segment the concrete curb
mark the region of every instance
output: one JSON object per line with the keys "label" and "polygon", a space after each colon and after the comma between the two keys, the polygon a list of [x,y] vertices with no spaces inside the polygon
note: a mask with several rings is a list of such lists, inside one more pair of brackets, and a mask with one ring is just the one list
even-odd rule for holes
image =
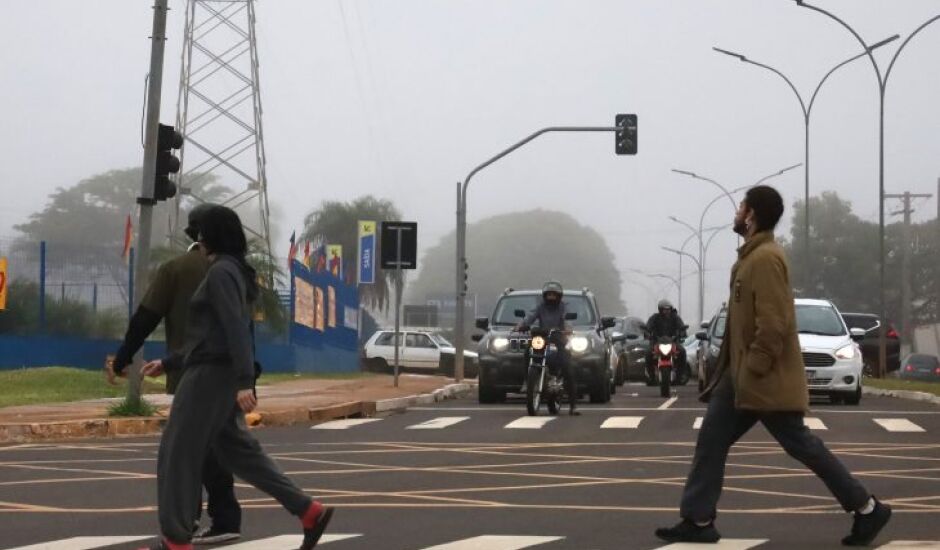
{"label": "concrete curb", "polygon": [[936,396],[930,393],[906,390],[890,390],[878,388],[874,388],[863,386],[863,394],[868,395],[890,397],[925,402],[940,405],[940,396]]}
{"label": "concrete curb", "polygon": [[[476,387],[470,383],[448,384],[430,393],[375,401],[354,401],[313,408],[299,408],[269,411],[259,411],[245,416],[250,426],[258,427],[289,426],[299,424],[315,424],[337,419],[365,417],[401,412],[412,406],[430,404],[467,395]],[[145,417],[86,419],[50,422],[0,424],[0,443],[23,443],[92,438],[125,437],[155,434],[161,431],[167,420],[166,416]]]}

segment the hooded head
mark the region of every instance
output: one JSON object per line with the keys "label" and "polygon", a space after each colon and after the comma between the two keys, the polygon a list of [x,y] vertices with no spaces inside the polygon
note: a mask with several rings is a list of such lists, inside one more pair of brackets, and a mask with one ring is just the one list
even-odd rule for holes
{"label": "hooded head", "polygon": [[188,222],[187,226],[184,230],[185,234],[193,241],[195,242],[199,240],[200,230],[202,221],[206,214],[214,205],[210,203],[202,203],[195,206],[188,214]]}
{"label": "hooded head", "polygon": [[564,293],[561,283],[554,281],[544,283],[542,293],[544,303],[552,307],[557,307],[561,302]]}

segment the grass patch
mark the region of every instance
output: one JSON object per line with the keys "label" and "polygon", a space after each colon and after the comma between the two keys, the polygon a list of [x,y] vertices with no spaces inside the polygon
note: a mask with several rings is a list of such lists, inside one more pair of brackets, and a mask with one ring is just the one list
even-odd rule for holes
{"label": "grass patch", "polygon": [[136,399],[132,399],[126,396],[123,400],[108,407],[108,416],[119,417],[153,416],[159,409],[144,398]]}
{"label": "grass patch", "polygon": [[[56,403],[93,399],[125,396],[127,392],[127,381],[122,378],[117,386],[112,386],[107,383],[102,370],[88,370],[59,367],[43,367],[0,371],[0,407],[22,405]],[[143,393],[164,393],[166,384],[161,379],[147,380],[143,382],[142,389]]]}
{"label": "grass patch", "polygon": [[364,372],[350,372],[347,373],[263,373],[258,380],[258,386],[264,386],[284,382],[308,379],[313,380],[353,380],[373,377],[378,375],[374,373]]}
{"label": "grass patch", "polygon": [[918,391],[940,396],[940,383],[921,381],[904,380],[895,378],[886,378],[882,379],[868,378],[863,382],[866,386],[888,390],[899,390]]}

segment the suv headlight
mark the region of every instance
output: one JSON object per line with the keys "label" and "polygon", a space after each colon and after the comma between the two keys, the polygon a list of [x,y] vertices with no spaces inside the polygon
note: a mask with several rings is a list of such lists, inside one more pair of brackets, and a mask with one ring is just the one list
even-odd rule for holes
{"label": "suv headlight", "polygon": [[490,347],[492,351],[497,352],[503,351],[507,349],[509,345],[509,340],[504,337],[497,337],[492,339],[490,343]]}
{"label": "suv headlight", "polygon": [[856,344],[851,343],[839,349],[835,353],[835,358],[842,360],[849,360],[854,358],[856,354]]}
{"label": "suv headlight", "polygon": [[590,347],[590,343],[589,339],[583,336],[575,336],[570,339],[569,344],[571,351],[578,353],[584,352]]}

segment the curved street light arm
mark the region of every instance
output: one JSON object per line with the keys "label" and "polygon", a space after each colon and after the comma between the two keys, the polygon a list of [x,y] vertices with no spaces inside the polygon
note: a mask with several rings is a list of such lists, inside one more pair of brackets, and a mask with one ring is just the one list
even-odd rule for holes
{"label": "curved street light arm", "polygon": [[[823,85],[833,73],[837,71],[840,68],[858,59],[867,55],[867,53],[885,45],[898,39],[899,35],[895,34],[893,36],[878,42],[868,47],[867,51],[856,55],[840,63],[831,69],[820,81],[813,93],[807,108],[807,116],[809,116],[815,102],[817,96]],[[885,78],[887,78],[887,74],[886,72]]]}
{"label": "curved street light arm", "polygon": [[796,96],[799,102],[804,118],[809,118],[809,110],[801,94],[791,80],[780,71],[768,65],[748,59],[743,59],[744,62],[766,69],[774,73],[784,80]]}
{"label": "curved street light arm", "polygon": [[684,226],[690,230],[693,234],[693,236],[697,236],[701,239],[701,236],[699,232],[696,228],[689,224],[681,220],[674,216],[669,216],[670,220]]}
{"label": "curved street light arm", "polygon": [[837,16],[826,10],[807,3],[803,0],[795,0],[798,6],[807,8],[818,12],[836,21],[852,34],[863,48],[871,63],[875,71],[880,91],[883,95],[884,89],[884,82],[881,71],[872,53],[871,48],[857,32],[849,25]]}
{"label": "curved street light arm", "polygon": [[915,36],[928,26],[939,19],[940,19],[940,15],[936,15],[921,25],[906,38],[899,47],[888,66],[884,75],[884,79],[883,88],[886,87],[888,79],[897,60],[901,52],[911,40]]}
{"label": "curved street light arm", "polygon": [[[707,254],[708,249],[714,238],[716,236],[722,232],[720,231],[715,231],[709,238],[706,243],[705,246],[705,252],[706,256]],[[721,229],[725,229],[727,228],[723,228]]]}
{"label": "curved street light arm", "polygon": [[694,256],[690,254],[683,251],[668,247],[662,246],[661,249],[690,258],[699,268],[701,271],[701,264],[698,259]]}

